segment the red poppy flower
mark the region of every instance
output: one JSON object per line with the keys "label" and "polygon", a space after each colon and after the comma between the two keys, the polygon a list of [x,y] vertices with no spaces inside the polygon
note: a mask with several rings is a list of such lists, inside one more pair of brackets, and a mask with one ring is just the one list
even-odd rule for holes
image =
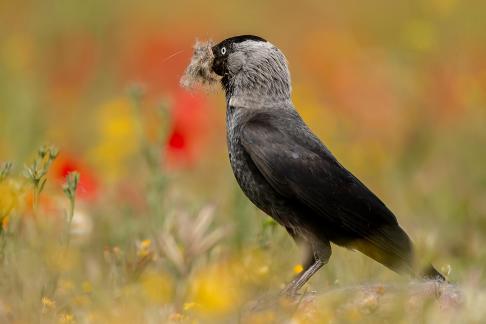
{"label": "red poppy flower", "polygon": [[76,171],[80,174],[80,179],[78,185],[77,192],[77,196],[81,199],[87,199],[87,200],[95,198],[98,192],[99,186],[98,182],[92,171],[80,160],[68,154],[61,153],[55,161],[52,169],[54,173],[56,180],[60,182],[64,183],[67,175],[71,172]]}
{"label": "red poppy flower", "polygon": [[169,167],[188,166],[198,160],[200,156],[208,137],[209,113],[207,102],[204,95],[180,90],[178,90],[174,99],[174,105],[172,108],[172,123],[166,148],[167,163]]}

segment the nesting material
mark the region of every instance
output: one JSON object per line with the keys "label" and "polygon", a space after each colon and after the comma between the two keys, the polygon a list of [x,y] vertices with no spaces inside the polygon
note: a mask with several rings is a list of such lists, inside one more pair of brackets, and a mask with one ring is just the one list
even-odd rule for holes
{"label": "nesting material", "polygon": [[202,42],[196,41],[194,48],[194,52],[190,63],[186,69],[184,74],[181,78],[180,83],[182,87],[192,90],[194,89],[201,88],[208,91],[214,90],[220,81],[221,77],[214,73],[211,68],[213,63],[214,57],[211,49],[214,44],[212,41]]}

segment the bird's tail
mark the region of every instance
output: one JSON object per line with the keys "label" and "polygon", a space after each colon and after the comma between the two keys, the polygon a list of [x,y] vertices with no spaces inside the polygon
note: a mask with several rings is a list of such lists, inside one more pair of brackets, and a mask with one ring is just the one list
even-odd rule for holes
{"label": "bird's tail", "polygon": [[442,275],[439,271],[435,269],[433,265],[429,265],[422,273],[421,277],[424,279],[429,280],[435,280],[437,281],[446,283],[447,281],[444,275]]}
{"label": "bird's tail", "polygon": [[447,282],[446,278],[430,264],[423,272],[417,272],[414,260],[413,245],[407,234],[398,226],[387,226],[381,228],[373,235],[368,236],[365,240],[359,240],[353,241],[351,247],[356,249],[384,265],[394,271],[401,274],[408,274],[416,278],[420,278],[428,280],[434,280],[442,282]]}
{"label": "bird's tail", "polygon": [[363,239],[353,241],[350,245],[350,247],[357,250],[384,265],[395,272],[402,274],[413,274],[413,248],[412,243],[406,233],[398,226],[384,226],[371,235],[368,236]]}

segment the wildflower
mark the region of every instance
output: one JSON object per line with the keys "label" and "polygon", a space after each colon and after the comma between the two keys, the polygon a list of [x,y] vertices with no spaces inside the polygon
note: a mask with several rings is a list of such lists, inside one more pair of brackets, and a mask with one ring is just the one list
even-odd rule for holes
{"label": "wildflower", "polygon": [[200,94],[179,90],[175,93],[174,102],[172,109],[172,124],[170,127],[166,150],[168,167],[172,168],[190,166],[199,159],[202,153],[204,146],[207,141],[209,129],[209,113],[205,98]]}
{"label": "wildflower", "polygon": [[53,172],[55,177],[58,182],[63,183],[65,182],[68,175],[73,172],[77,172],[79,176],[76,193],[76,197],[83,200],[89,200],[95,198],[98,192],[98,181],[89,167],[81,160],[77,157],[68,153],[61,153],[58,159],[53,163]]}
{"label": "wildflower", "polygon": [[0,221],[4,227],[8,224],[8,218],[12,211],[18,206],[19,202],[20,189],[13,180],[6,180],[1,182],[0,183]]}
{"label": "wildflower", "polygon": [[56,302],[48,297],[44,296],[41,300],[42,306],[42,312],[43,314],[47,313],[51,310],[55,309],[56,305]]}
{"label": "wildflower", "polygon": [[62,324],[71,324],[75,323],[75,321],[74,316],[70,313],[62,313],[59,317],[59,323]]}
{"label": "wildflower", "polygon": [[47,173],[53,161],[58,157],[59,151],[56,147],[52,146],[48,147],[46,146],[41,146],[38,151],[37,157],[36,157],[31,165],[26,165],[24,174],[27,179],[32,183],[33,187],[33,201],[32,205],[34,212],[36,212],[39,204],[39,197],[45,186],[47,179]]}
{"label": "wildflower", "polygon": [[114,180],[126,171],[127,159],[139,151],[139,135],[135,112],[130,101],[126,98],[116,98],[102,105],[98,110],[97,122],[99,141],[95,148],[91,151],[90,155],[109,180]]}
{"label": "wildflower", "polygon": [[63,189],[66,195],[69,199],[73,199],[75,198],[76,190],[78,185],[79,179],[79,173],[75,171],[73,171],[68,174],[66,178],[66,182],[63,186]]}
{"label": "wildflower", "polygon": [[184,303],[183,308],[184,311],[187,311],[193,308],[196,304],[197,303],[191,302],[186,302],[188,303]]}
{"label": "wildflower", "polygon": [[148,272],[142,275],[141,280],[142,285],[145,296],[151,301],[157,303],[165,303],[169,302],[173,289],[171,281],[169,277],[165,273],[153,272]]}
{"label": "wildflower", "polygon": [[300,264],[296,264],[298,265],[295,265],[293,269],[295,274],[298,274],[303,271],[303,266]]}
{"label": "wildflower", "polygon": [[151,240],[147,239],[145,239],[139,244],[137,254],[140,257],[146,257],[153,252],[151,252],[151,247],[152,243]]}
{"label": "wildflower", "polygon": [[204,269],[197,273],[191,284],[190,295],[191,299],[199,306],[198,308],[203,314],[212,315],[223,315],[233,310],[238,304],[241,298],[243,292],[239,284],[239,280],[235,274],[231,270],[231,265],[227,264],[216,264]]}

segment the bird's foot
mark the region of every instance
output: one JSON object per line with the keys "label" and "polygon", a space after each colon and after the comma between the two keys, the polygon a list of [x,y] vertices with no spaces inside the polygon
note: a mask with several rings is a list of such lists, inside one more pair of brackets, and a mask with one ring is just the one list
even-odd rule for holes
{"label": "bird's foot", "polygon": [[282,289],[279,295],[280,297],[284,297],[288,298],[293,299],[297,298],[299,295],[297,287],[295,286],[296,280],[294,280],[288,284],[284,289]]}
{"label": "bird's foot", "polygon": [[283,289],[280,293],[280,301],[285,303],[282,305],[292,306],[298,308],[315,300],[317,292],[313,290],[306,289],[301,292],[290,285]]}
{"label": "bird's foot", "polygon": [[307,289],[303,292],[299,292],[299,290],[295,285],[294,281],[290,282],[284,289],[283,288],[279,294],[280,297],[283,297],[291,299],[301,299],[306,297],[315,296],[318,292],[314,290],[309,290]]}

